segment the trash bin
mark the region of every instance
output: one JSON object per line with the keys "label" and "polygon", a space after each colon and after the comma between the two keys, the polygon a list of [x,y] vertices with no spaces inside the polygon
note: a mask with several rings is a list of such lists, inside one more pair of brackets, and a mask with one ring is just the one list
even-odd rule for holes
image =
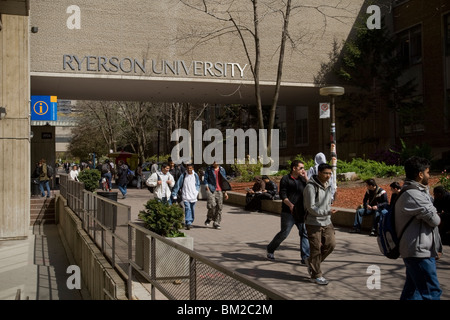
{"label": "trash bin", "polygon": [[37,178],[31,178],[31,195],[40,195],[39,183],[39,179]]}
{"label": "trash bin", "polygon": [[117,201],[118,196],[118,192],[99,192],[98,190],[97,195],[98,195],[106,198],[112,200]]}

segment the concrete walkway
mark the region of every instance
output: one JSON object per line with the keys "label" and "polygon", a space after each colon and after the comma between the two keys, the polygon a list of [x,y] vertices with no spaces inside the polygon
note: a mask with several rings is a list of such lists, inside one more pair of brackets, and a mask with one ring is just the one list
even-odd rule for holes
{"label": "concrete walkway", "polygon": [[[221,231],[204,226],[206,215],[206,201],[200,200],[196,205],[194,228],[185,232],[194,238],[194,250],[210,259],[275,289],[294,299],[305,300],[398,300],[405,280],[405,270],[402,260],[389,260],[380,254],[375,238],[364,234],[349,234],[347,230],[336,228],[337,247],[322,265],[324,276],[331,281],[327,286],[319,286],[310,282],[306,267],[299,263],[299,237],[295,226],[289,236],[275,253],[276,261],[266,260],[266,246],[280,229],[280,219],[278,215],[264,213],[248,212],[239,207],[224,205]],[[17,289],[21,289],[21,299],[40,300],[74,300],[90,298],[76,290],[68,290],[66,283],[68,278],[67,267],[71,264],[58,233],[57,225],[37,225],[30,228],[29,239],[0,241],[0,300],[11,300],[15,298]],[[144,205],[152,196],[147,189],[129,189],[127,198],[117,201],[131,206],[133,222],[137,220],[139,211],[144,209]],[[443,258],[437,262],[439,280],[443,291],[442,300],[450,300],[450,247],[445,245]],[[379,270],[380,289],[370,289],[372,270]],[[148,298],[141,289],[139,297]]]}
{"label": "concrete walkway", "polygon": [[[266,246],[280,229],[280,215],[244,211],[241,207],[225,205],[222,218],[221,231],[203,225],[206,218],[206,201],[200,199],[195,206],[195,220],[192,229],[183,231],[194,238],[194,250],[210,259],[267,285],[285,294],[293,299],[362,300],[398,300],[405,282],[405,268],[402,259],[391,260],[381,255],[375,237],[371,237],[367,234],[350,234],[347,229],[336,228],[337,247],[321,266],[325,276],[330,282],[327,286],[320,286],[310,282],[306,267],[300,264],[298,230],[294,227],[289,236],[275,253],[276,261],[266,260]],[[437,264],[439,280],[443,291],[442,299],[450,300],[450,247],[445,245],[443,258]],[[138,190],[130,189],[126,199],[117,200],[132,207],[132,220],[137,220],[139,211],[144,209],[144,205],[152,196],[147,189]],[[379,270],[380,289],[370,289],[372,270]]]}
{"label": "concrete walkway", "polygon": [[0,241],[0,300],[14,300],[19,289],[20,291],[20,300],[81,300],[82,296],[79,290],[69,290],[66,283],[71,274],[65,272],[70,264],[69,259],[66,254],[64,247],[55,224],[37,224],[29,228],[28,238],[23,240],[14,240]]}

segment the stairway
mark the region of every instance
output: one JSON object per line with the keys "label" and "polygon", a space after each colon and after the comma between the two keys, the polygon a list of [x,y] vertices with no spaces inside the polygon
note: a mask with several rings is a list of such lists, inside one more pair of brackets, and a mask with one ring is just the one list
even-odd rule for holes
{"label": "stairway", "polygon": [[55,224],[55,197],[49,198],[44,198],[33,196],[30,200],[30,226],[37,224]]}

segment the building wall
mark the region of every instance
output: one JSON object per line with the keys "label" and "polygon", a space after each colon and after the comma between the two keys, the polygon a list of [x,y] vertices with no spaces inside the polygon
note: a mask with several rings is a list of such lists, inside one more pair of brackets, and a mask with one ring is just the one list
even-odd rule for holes
{"label": "building wall", "polygon": [[[31,1],[31,25],[39,28],[39,32],[31,36],[31,72],[43,72],[77,74],[83,73],[88,74],[142,76],[147,77],[198,78],[204,76],[195,76],[192,67],[188,75],[180,69],[180,75],[175,75],[171,72],[159,74],[152,73],[151,66],[153,60],[157,61],[157,70],[161,69],[161,60],[174,61],[184,61],[188,66],[192,61],[228,63],[238,63],[243,67],[248,61],[238,36],[230,34],[204,42],[195,37],[191,38],[193,34],[204,36],[229,24],[223,23],[202,12],[191,9],[177,0],[153,1],[130,0],[126,1],[52,0]],[[289,82],[312,84],[322,62],[327,61],[334,39],[339,42],[347,38],[365,0],[310,0],[301,2],[305,7],[291,11],[290,34],[293,39],[302,39],[294,51],[288,43],[285,59],[284,81]],[[260,1],[260,27],[262,55],[261,60],[261,80],[275,81],[282,22],[279,13],[270,14],[267,4],[276,5],[271,1]],[[145,74],[138,68],[137,72],[107,71],[102,67],[98,68],[99,57],[116,57],[120,60],[127,57],[147,62]],[[252,27],[252,9],[250,1],[234,1],[232,9],[238,24]],[[83,63],[81,70],[77,69],[78,64],[73,60],[74,71],[63,60],[64,55],[75,56],[79,59],[90,56],[91,65],[87,71],[87,58]],[[248,65],[241,79],[235,67],[236,75],[232,77],[229,68],[227,77],[217,77],[206,74],[206,78],[233,80],[253,79]],[[319,5],[325,5],[322,9],[329,17],[325,17],[315,7]],[[80,21],[79,29],[71,29],[74,21]],[[203,1],[188,1],[201,8]],[[250,45],[249,33],[243,32]],[[107,62],[107,69],[115,69]],[[72,5],[76,5],[79,11],[75,12]],[[78,13],[79,20],[72,20]],[[248,51],[253,55],[251,44]],[[228,19],[227,14],[218,14]]]}
{"label": "building wall", "polygon": [[6,117],[0,123],[0,239],[26,237],[29,231],[30,217],[30,133],[29,102],[30,98],[29,75],[28,17],[11,15],[1,14],[2,28],[0,32],[0,105],[5,107],[7,111]]}
{"label": "building wall", "polygon": [[442,152],[449,151],[450,139],[448,124],[448,106],[445,100],[445,32],[443,24],[443,17],[450,12],[450,5],[448,1],[440,0],[431,1],[411,0],[394,8],[393,12],[394,26],[394,32],[398,33],[402,31],[418,25],[421,27],[422,35],[422,63],[414,68],[420,67],[420,72],[415,72],[416,76],[422,74],[423,99],[425,111],[425,116],[423,120],[425,130],[421,132],[404,135],[404,137],[408,142],[418,145],[424,143],[432,146],[436,157],[440,158]]}

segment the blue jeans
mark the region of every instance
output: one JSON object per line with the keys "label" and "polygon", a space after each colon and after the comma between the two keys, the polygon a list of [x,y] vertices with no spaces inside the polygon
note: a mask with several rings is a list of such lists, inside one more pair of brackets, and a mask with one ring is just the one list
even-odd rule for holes
{"label": "blue jeans", "polygon": [[112,176],[111,172],[109,172],[104,174],[103,173],[103,177],[107,178],[109,187],[109,189],[112,189]]}
{"label": "blue jeans", "polygon": [[306,230],[306,227],[304,223],[296,223],[296,222],[292,214],[287,212],[281,212],[281,230],[275,236],[272,240],[267,247],[267,252],[272,253],[276,250],[279,246],[288,236],[295,223],[299,231],[300,241],[300,255],[302,260],[309,258],[310,254],[310,249],[309,242]]}
{"label": "blue jeans", "polygon": [[50,189],[49,180],[44,180],[39,182],[39,186],[42,197],[43,197],[45,196],[44,185],[47,191],[47,197],[50,197]]}
{"label": "blue jeans", "polygon": [[[379,220],[380,214],[378,210],[373,210],[367,209],[361,208],[363,209],[357,209],[355,216],[354,225],[354,229],[361,230],[361,226],[363,217],[366,216],[373,215],[372,227],[372,231],[376,231],[377,229],[377,225]],[[386,211],[384,208],[382,211]]]}
{"label": "blue jeans", "polygon": [[400,300],[439,300],[442,293],[437,276],[435,258],[403,258],[406,269],[406,281],[401,295]]}
{"label": "blue jeans", "polygon": [[193,202],[183,201],[185,212],[185,222],[186,226],[190,226],[193,222],[195,218],[194,209],[196,202]]}
{"label": "blue jeans", "polygon": [[127,193],[127,185],[123,185],[122,187],[122,185],[118,185],[118,187],[124,197]]}

